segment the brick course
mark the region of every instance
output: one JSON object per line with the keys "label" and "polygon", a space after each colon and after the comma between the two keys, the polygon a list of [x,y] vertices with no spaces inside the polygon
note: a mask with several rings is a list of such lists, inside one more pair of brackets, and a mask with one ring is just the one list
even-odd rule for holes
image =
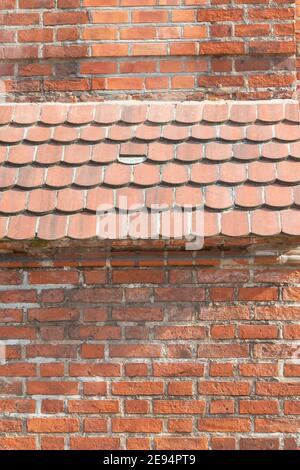
{"label": "brick course", "polygon": [[300,310],[293,292],[299,289],[300,273],[298,266],[279,264],[278,252],[254,256],[239,248],[223,252],[217,248],[200,252],[115,253],[106,256],[98,252],[88,257],[81,255],[80,262],[71,254],[62,268],[49,266],[59,264],[58,259],[10,256],[9,264],[1,257],[1,303],[0,338],[6,345],[6,361],[0,365],[0,431],[6,433],[0,439],[0,448],[5,449],[243,449],[270,449],[299,448],[299,328]]}
{"label": "brick course", "polygon": [[1,3],[0,16],[5,27],[0,34],[0,72],[11,100],[75,100],[125,98],[160,99],[201,99],[205,98],[254,99],[288,98],[293,95],[295,83],[295,36],[294,32],[295,0],[218,1],[212,0],[174,0],[170,1],[150,0],[108,0],[44,1],[26,0],[20,1],[8,0]]}

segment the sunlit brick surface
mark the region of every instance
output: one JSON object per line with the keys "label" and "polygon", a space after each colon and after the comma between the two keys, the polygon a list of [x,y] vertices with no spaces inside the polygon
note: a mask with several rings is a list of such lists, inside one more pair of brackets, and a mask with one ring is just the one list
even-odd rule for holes
{"label": "sunlit brick surface", "polygon": [[287,98],[292,96],[295,84],[295,39],[294,34],[295,0],[260,0],[248,2],[239,1],[235,2],[208,0],[174,0],[170,1],[150,0],[106,0],[43,1],[23,0],[3,0],[1,4],[1,24],[5,25],[0,34],[1,73],[11,100],[42,100],[102,98],[128,98],[132,96],[141,98],[196,99],[211,98],[256,99]]}
{"label": "sunlit brick surface", "polygon": [[[277,253],[254,257],[241,250],[225,251],[214,250],[191,253],[116,253],[107,258],[98,251],[90,258],[63,250],[60,258],[40,259],[36,256],[10,256],[10,268],[5,267],[5,258],[1,257],[0,322],[0,340],[6,347],[6,359],[0,363],[0,393],[1,427],[0,448],[5,449],[256,449],[296,449],[299,444],[299,321],[300,275],[298,267],[278,264]],[[43,267],[50,262],[66,266],[59,268]]]}

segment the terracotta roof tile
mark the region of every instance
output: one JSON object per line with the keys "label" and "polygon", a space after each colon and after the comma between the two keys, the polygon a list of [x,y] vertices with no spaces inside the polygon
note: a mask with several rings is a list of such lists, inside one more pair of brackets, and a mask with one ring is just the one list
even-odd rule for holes
{"label": "terracotta roof tile", "polygon": [[173,141],[180,141],[184,140],[188,138],[190,134],[190,127],[188,126],[181,126],[173,124],[170,124],[165,126],[162,133],[162,137],[168,140]]}
{"label": "terracotta roof tile", "polygon": [[300,128],[299,124],[290,124],[283,122],[281,123],[276,125],[275,128],[275,135],[277,139],[285,141],[296,141],[300,139]]}
{"label": "terracotta roof tile", "polygon": [[213,212],[205,211],[204,216],[204,220],[205,234],[207,237],[211,237],[217,235],[219,235],[220,231],[220,214],[215,212]]}
{"label": "terracotta roof tile", "polygon": [[147,151],[147,147],[146,144],[133,142],[127,142],[121,144],[119,154],[125,156],[146,156]]}
{"label": "terracotta roof tile", "polygon": [[275,181],[276,179],[276,168],[273,163],[269,162],[259,161],[255,161],[257,162],[253,162],[249,163],[248,168],[248,177],[249,181],[256,183],[271,183]]}
{"label": "terracotta roof tile", "polygon": [[19,170],[20,169],[7,166],[1,166],[0,171],[0,187],[3,188],[7,188],[12,187],[16,184],[19,171]]}
{"label": "terracotta roof tile", "polygon": [[297,206],[300,206],[300,186],[294,186],[293,188],[294,202]]}
{"label": "terracotta roof tile", "polygon": [[290,144],[290,156],[296,159],[300,159],[300,141],[296,142],[294,142]]}
{"label": "terracotta roof tile", "polygon": [[78,128],[64,125],[62,125],[55,128],[54,127],[53,137],[52,135],[53,140],[58,142],[65,143],[69,143],[77,140],[79,135]]}
{"label": "terracotta roof tile", "polygon": [[0,127],[0,142],[2,142],[5,144],[11,144],[19,142],[23,140],[24,136],[25,130],[23,127],[19,127],[11,126],[7,125],[7,126]]}
{"label": "terracotta roof tile", "polygon": [[69,107],[67,117],[67,122],[70,124],[74,125],[78,125],[87,124],[93,121],[95,108],[94,105],[90,104],[91,105],[76,105]]}
{"label": "terracotta roof tile", "polygon": [[227,162],[222,164],[219,166],[219,177],[220,181],[229,184],[239,184],[245,182],[247,178],[246,166],[240,163],[231,162]]}
{"label": "terracotta roof tile", "polygon": [[39,125],[37,125],[26,129],[26,138],[29,142],[40,143],[46,142],[50,140],[52,138],[53,132],[53,128]]}
{"label": "terracotta roof tile", "polygon": [[265,125],[253,124],[246,129],[246,138],[251,141],[258,142],[263,142],[272,139],[273,135],[273,126],[271,125]]}
{"label": "terracotta roof tile", "polygon": [[232,188],[224,186],[218,186],[212,185],[214,186],[208,186],[205,190],[205,204],[208,208],[216,210],[221,209],[223,210],[231,208],[233,205],[233,193]]}
{"label": "terracotta roof tile", "polygon": [[97,217],[94,215],[83,213],[85,214],[80,214],[69,215],[68,235],[70,238],[77,239],[81,239],[92,238],[96,237],[97,233]]}
{"label": "terracotta roof tile", "polygon": [[63,162],[67,164],[76,165],[80,165],[89,161],[91,157],[91,148],[89,145],[81,144],[72,144],[65,146],[63,156]]}
{"label": "terracotta roof tile", "polygon": [[235,142],[244,139],[245,134],[245,130],[244,127],[240,126],[226,125],[221,125],[219,129],[219,137],[224,140],[226,141],[230,141]]}
{"label": "terracotta roof tile", "polygon": [[23,191],[15,190],[5,191],[0,194],[0,212],[6,214],[15,214],[26,211],[26,205],[27,193]]}
{"label": "terracotta roof tile", "polygon": [[33,188],[38,187],[43,185],[45,180],[45,170],[44,168],[29,166],[25,166],[27,167],[21,167],[19,170],[18,178],[17,183],[18,186],[24,188]]}
{"label": "terracotta roof tile", "polygon": [[69,167],[61,166],[62,165],[58,166],[53,166],[48,168],[46,178],[46,185],[55,188],[62,188],[71,185],[73,181],[74,177],[74,169]]}
{"label": "terracotta roof tile", "polygon": [[233,154],[236,159],[245,161],[248,160],[250,161],[259,159],[260,155],[260,148],[258,144],[250,143],[238,143],[234,145],[233,146]]}
{"label": "terracotta roof tile", "polygon": [[118,104],[96,104],[95,106],[94,117],[94,121],[97,123],[105,125],[112,124],[119,121],[120,120],[121,112],[121,106]]}
{"label": "terracotta roof tile", "polygon": [[[89,142],[97,142],[101,141],[105,138],[106,134],[106,128],[94,125],[90,125],[90,126],[83,127],[80,129],[79,136],[78,136],[81,140]],[[76,140],[77,137],[73,139]]]}
{"label": "terracotta roof tile", "polygon": [[154,141],[159,139],[161,135],[161,127],[156,125],[156,126],[144,124],[140,124],[142,125],[137,126],[135,133],[135,138],[141,140],[150,141]]}
{"label": "terracotta roof tile", "polygon": [[145,104],[139,103],[141,104],[132,105],[128,105],[123,107],[121,113],[121,121],[131,124],[136,124],[145,122],[147,119],[147,114],[148,108],[147,104]]}
{"label": "terracotta roof tile", "polygon": [[75,173],[74,184],[75,184],[84,188],[86,187],[90,187],[102,184],[103,178],[103,169],[101,166],[91,165],[84,165],[76,168]]}
{"label": "terracotta roof tile", "polygon": [[114,144],[110,143],[105,143],[101,142],[103,143],[96,144],[92,146],[91,151],[91,161],[97,163],[102,163],[102,164],[116,161],[119,154],[119,145]]}
{"label": "terracotta roof tile", "polygon": [[[108,129],[108,139],[119,142],[130,140],[133,136],[133,128],[128,126],[122,125],[114,125]],[[98,128],[101,129],[103,128]]]}
{"label": "terracotta roof tile", "polygon": [[285,111],[285,119],[289,121],[299,123],[300,121],[300,111],[299,104],[298,102],[295,102],[291,103],[285,103],[285,107],[284,105]]}
{"label": "terracotta roof tile", "polygon": [[179,103],[176,108],[176,121],[180,123],[186,124],[190,124],[200,122],[202,119],[203,107],[197,103],[197,104],[196,104],[192,102],[188,103]]}
{"label": "terracotta roof tile", "polygon": [[214,126],[210,125],[200,124],[199,123],[192,126],[191,131],[191,137],[198,140],[210,140],[216,138],[216,133],[218,129]]}
{"label": "terracotta roof tile", "polygon": [[291,235],[299,235],[300,217],[300,211],[294,209],[291,209],[283,211],[280,214],[282,231],[284,234]]}
{"label": "terracotta roof tile", "polygon": [[144,201],[144,190],[131,187],[127,188],[120,188],[116,190],[116,207],[121,210],[134,211],[143,208],[145,204]]}
{"label": "terracotta roof tile", "polygon": [[197,143],[189,142],[185,142],[178,145],[177,148],[176,158],[181,161],[191,162],[194,161],[201,160],[203,157],[203,146],[199,146]]}
{"label": "terracotta roof tile", "polygon": [[[189,102],[183,103],[119,102],[69,104],[0,104],[0,237],[21,240],[37,237],[47,240],[55,240],[66,237],[80,239],[97,237],[97,218],[101,215],[104,225],[112,222],[126,236],[146,238],[149,231],[164,237],[182,236],[182,225],[178,221],[183,207],[193,208],[191,226],[195,228],[197,209],[204,207],[204,227],[206,236],[242,237],[250,234],[267,237],[279,234],[300,235],[300,126],[299,105],[292,100],[269,102]],[[139,234],[135,233],[130,221],[141,227]],[[121,235],[114,232],[103,237],[112,239]],[[129,204],[131,211],[126,217],[125,202]],[[169,215],[171,226],[166,222]]]}
{"label": "terracotta roof tile", "polygon": [[229,120],[229,107],[228,103],[205,103],[203,109],[203,120],[210,122],[218,123]]}
{"label": "terracotta roof tile", "polygon": [[158,124],[161,123],[161,124],[171,122],[174,118],[175,110],[175,106],[172,104],[158,104],[154,103],[154,104],[150,106],[150,108],[148,112],[148,121]]}
{"label": "terracotta roof tile", "polygon": [[203,192],[201,188],[199,188],[188,186],[181,186],[176,188],[175,193],[175,199],[176,205],[177,205],[181,207],[185,206],[188,207],[198,207],[203,205]]}
{"label": "terracotta roof tile", "polygon": [[245,184],[244,185],[237,187],[235,191],[236,198],[235,199],[235,204],[243,208],[253,208],[261,206],[264,202],[263,192],[263,188],[255,185]]}
{"label": "terracotta roof tile", "polygon": [[283,120],[285,117],[285,112],[284,108],[283,103],[275,103],[271,106],[270,106],[267,101],[265,104],[261,104],[258,108],[258,119],[261,121],[270,122],[274,122]]}
{"label": "terracotta roof tile", "polygon": [[281,231],[280,222],[280,216],[278,212],[273,210],[265,209],[257,209],[251,213],[251,232],[256,235],[267,236],[277,235]]}
{"label": "terracotta roof tile", "polygon": [[129,184],[131,180],[131,167],[129,166],[118,163],[113,163],[112,165],[108,166],[105,172],[104,183],[111,186],[121,186]]}
{"label": "terracotta roof tile", "polygon": [[63,238],[67,236],[68,217],[64,215],[54,214],[50,214],[39,218],[38,229],[37,234],[40,239],[49,240],[55,240]]}
{"label": "terracotta roof tile", "polygon": [[56,195],[55,191],[52,191],[48,189],[37,189],[30,191],[28,195],[28,199],[27,210],[31,212],[36,213],[45,214],[54,211],[56,207]]}
{"label": "terracotta roof tile", "polygon": [[235,237],[239,237],[244,236],[249,234],[250,227],[249,214],[245,211],[233,210],[231,211],[222,213],[221,218],[221,226],[222,234],[226,236]]}
{"label": "terracotta roof tile", "polygon": [[7,233],[7,227],[10,219],[9,217],[1,216],[0,219],[0,238],[2,239],[6,237]]}
{"label": "terracotta roof tile", "polygon": [[28,145],[22,144],[18,144],[8,148],[8,156],[7,161],[12,164],[19,165],[31,164],[34,159],[34,155],[36,148]]}
{"label": "terracotta roof tile", "polygon": [[288,145],[284,143],[273,142],[269,142],[264,144],[263,143],[262,150],[262,154],[261,152],[262,157],[275,160],[286,159],[289,155],[289,150]]}
{"label": "terracotta roof tile", "polygon": [[56,125],[64,123],[67,119],[67,115],[69,110],[68,106],[64,104],[45,104],[41,107],[41,111],[40,120],[41,122],[47,125]]}
{"label": "terracotta roof tile", "polygon": [[93,188],[87,191],[86,204],[86,208],[91,211],[96,212],[102,210],[102,211],[114,209],[115,205],[114,204],[114,191],[110,188],[98,187]]}
{"label": "terracotta roof tile", "polygon": [[174,189],[169,187],[153,187],[155,188],[148,189],[146,192],[146,207],[155,209],[158,206],[163,206],[164,209],[172,207],[174,202]]}
{"label": "terracotta roof tile", "polygon": [[35,237],[37,224],[37,217],[33,216],[32,217],[20,214],[10,218],[8,225],[7,233],[7,237],[14,240],[22,240],[31,239]]}
{"label": "terracotta roof tile", "polygon": [[209,142],[205,147],[205,155],[208,160],[218,161],[222,161],[229,160],[232,158],[232,145],[218,142]]}
{"label": "terracotta roof tile", "polygon": [[168,184],[175,185],[182,184],[188,181],[188,172],[186,167],[182,165],[179,165],[175,163],[168,163],[164,166],[163,171],[162,180],[163,182]]}
{"label": "terracotta roof tile", "polygon": [[230,120],[234,122],[239,123],[241,124],[254,122],[257,118],[257,108],[256,104],[248,103],[246,104],[233,104],[231,105],[230,116]]}
{"label": "terracotta roof tile", "polygon": [[35,161],[40,164],[43,165],[51,165],[56,163],[60,163],[62,160],[63,150],[63,146],[59,145],[51,144],[45,144],[37,146],[37,149],[35,157]]}
{"label": "terracotta roof tile", "polygon": [[0,125],[8,124],[8,123],[12,122],[13,116],[15,109],[13,106],[5,105],[1,105],[0,110]]}
{"label": "terracotta roof tile", "polygon": [[5,161],[8,154],[8,149],[9,148],[1,146],[3,147],[0,147],[0,164],[4,162]]}
{"label": "terracotta roof tile", "polygon": [[143,164],[137,165],[134,168],[134,175],[133,180],[136,185],[143,186],[154,186],[160,183],[160,170],[159,166],[154,165],[146,163],[141,163]]}
{"label": "terracotta roof tile", "polygon": [[191,182],[198,184],[203,185],[214,183],[218,181],[219,177],[219,166],[206,163],[196,163],[191,166]]}
{"label": "terracotta roof tile", "polygon": [[36,104],[27,104],[29,103],[15,107],[12,121],[13,123],[29,125],[29,124],[33,124],[39,121],[40,113],[40,105]]}
{"label": "terracotta roof tile", "polygon": [[291,161],[285,161],[277,163],[277,170],[278,180],[282,182],[289,183],[299,183],[300,181],[300,167],[298,163],[299,162]]}
{"label": "terracotta roof tile", "polygon": [[276,185],[270,185],[265,188],[265,204],[272,208],[281,208],[288,207],[293,204],[293,191],[291,187]]}
{"label": "terracotta roof tile", "polygon": [[172,145],[160,142],[157,142],[149,144],[148,151],[148,158],[153,161],[161,162],[165,162],[173,159],[174,157],[174,148]]}
{"label": "terracotta roof tile", "polygon": [[85,196],[83,191],[78,189],[66,188],[65,189],[59,190],[57,194],[57,201],[56,206],[59,211],[70,213],[76,212],[84,209],[84,200]]}

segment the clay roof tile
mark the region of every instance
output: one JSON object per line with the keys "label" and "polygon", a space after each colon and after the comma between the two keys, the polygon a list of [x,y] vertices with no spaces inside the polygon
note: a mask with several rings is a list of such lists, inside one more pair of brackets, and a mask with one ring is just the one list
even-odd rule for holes
{"label": "clay roof tile", "polygon": [[[182,208],[192,208],[192,228],[196,224],[197,209],[204,210],[204,236],[209,237],[220,235],[226,237],[263,236],[268,237],[279,234],[300,235],[300,133],[299,104],[290,100],[259,102],[167,102],[117,102],[70,104],[63,103],[0,105],[0,238],[23,240],[37,237],[44,240],[57,240],[66,237],[80,240],[97,236],[98,216],[102,216],[104,224],[113,223],[121,232],[107,233],[107,238],[113,239],[121,233],[125,236],[147,238],[147,231],[153,221],[150,232],[165,237],[182,237],[183,233],[177,224]],[[140,227],[140,234],[135,233],[131,222]],[[129,215],[124,214],[129,204]]]}

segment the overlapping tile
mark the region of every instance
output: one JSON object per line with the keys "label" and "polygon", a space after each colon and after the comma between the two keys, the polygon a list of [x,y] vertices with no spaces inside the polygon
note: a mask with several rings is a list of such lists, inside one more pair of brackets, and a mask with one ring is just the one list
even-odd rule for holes
{"label": "overlapping tile", "polygon": [[[300,129],[299,104],[293,101],[259,102],[186,102],[182,103],[126,102],[67,104],[4,104],[0,106],[0,238],[23,240],[37,237],[46,240],[64,238],[83,239],[97,237],[97,214],[103,214],[105,223],[112,223],[127,235],[135,237],[129,222],[137,215],[144,235],[153,217],[157,223],[153,229],[157,236],[177,236],[176,215],[184,208],[191,209],[194,217],[197,209],[204,208],[204,228],[206,236],[242,237],[250,234],[267,237],[280,234],[300,235]],[[126,225],[122,226],[125,210],[129,210]],[[165,224],[169,213],[172,226]]]}

